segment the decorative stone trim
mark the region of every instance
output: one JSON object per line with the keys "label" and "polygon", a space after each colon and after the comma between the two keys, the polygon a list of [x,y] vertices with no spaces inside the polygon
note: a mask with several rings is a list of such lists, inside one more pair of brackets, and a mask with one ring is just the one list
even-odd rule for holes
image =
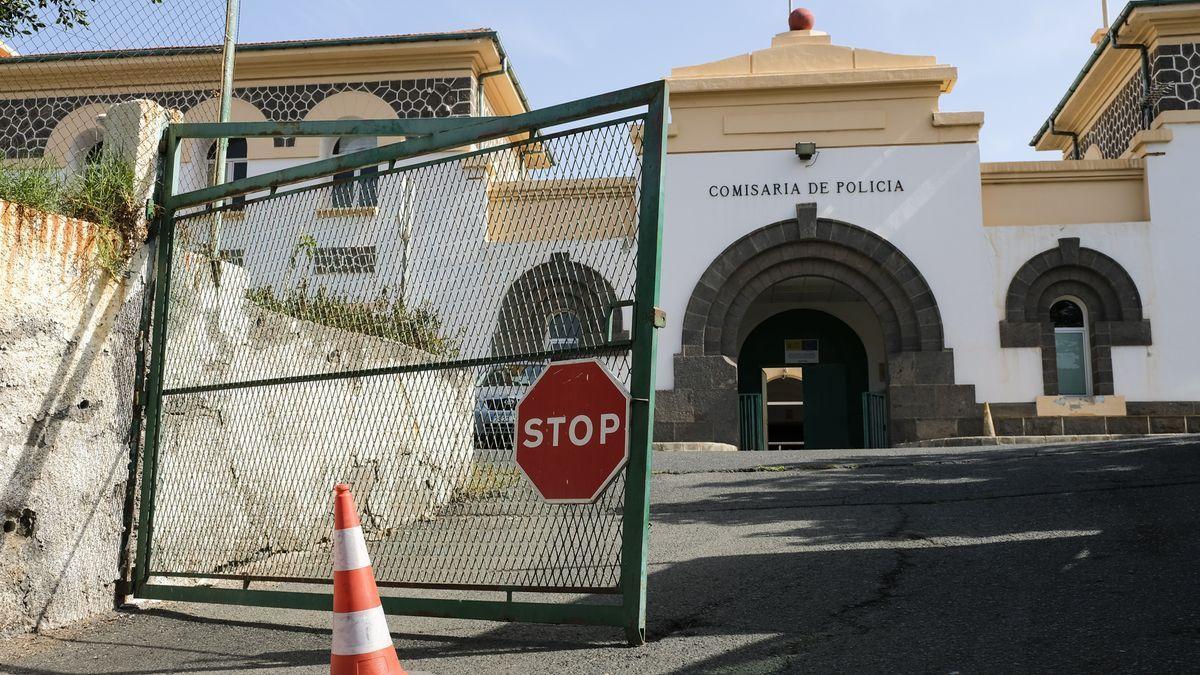
{"label": "decorative stone trim", "polygon": [[943,328],[937,304],[930,288],[913,263],[894,245],[868,230],[844,222],[816,218],[816,204],[802,204],[797,207],[797,219],[777,222],[744,236],[724,250],[708,267],[693,290],[683,321],[683,354],[723,355],[736,359],[738,329],[753,300],[770,286],[788,277],[818,275],[844,283],[862,296],[880,318],[888,352],[935,350],[943,349]]}
{"label": "decorative stone trim", "polygon": [[1136,71],[1125,83],[1112,103],[1101,114],[1093,126],[1080,140],[1079,150],[1082,156],[1093,145],[1098,146],[1101,156],[1106,159],[1113,159],[1121,157],[1127,148],[1130,140],[1143,126],[1143,86],[1140,71]]}
{"label": "decorative stone trim", "polygon": [[[464,116],[471,114],[474,95],[471,77],[443,77],[367,82],[348,82],[235,88],[233,97],[252,103],[271,121],[303,120],[316,104],[337,93],[355,91],[373,94],[388,104],[400,118],[418,118]],[[74,110],[92,104],[113,104],[128,100],[149,99],[167,108],[185,112],[215,95],[210,89],[185,91],[124,93],[0,100],[0,144],[7,159],[41,157],[47,142],[58,123]]]}
{"label": "decorative stone trim", "polygon": [[1058,384],[1054,332],[1049,313],[1051,304],[1061,296],[1075,296],[1085,303],[1090,324],[1093,390],[1098,395],[1114,394],[1110,347],[1115,346],[1142,346],[1151,344],[1150,322],[1144,319],[1140,295],[1132,278],[1118,262],[1098,251],[1081,247],[1079,238],[1061,238],[1058,247],[1034,256],[1019,269],[1010,283],[1006,299],[1006,314],[999,326],[1001,346],[1005,348],[1040,347],[1042,351],[1044,394],[1051,396],[1058,394]]}
{"label": "decorative stone trim", "polygon": [[1053,436],[1200,433],[1200,401],[1180,401],[1176,402],[1126,402],[1124,414],[1083,416],[1038,416],[1034,403],[992,403],[991,408],[997,436]]}
{"label": "decorative stone trim", "polygon": [[1144,105],[1149,105],[1151,119],[1166,111],[1185,110],[1200,110],[1200,43],[1164,45],[1157,48],[1152,56],[1150,92],[1144,92],[1140,67],[1131,74],[1112,101],[1080,141],[1080,152],[1085,153],[1092,145],[1097,146],[1103,158],[1118,158],[1124,156],[1136,134],[1145,129]]}
{"label": "decorative stone trim", "polygon": [[836,280],[855,290],[873,308],[883,330],[888,357],[889,432],[893,443],[940,437],[980,435],[983,428],[981,406],[975,402],[974,386],[955,384],[953,354],[944,348],[942,321],[934,295],[915,265],[896,246],[869,230],[843,222],[816,218],[816,204],[798,204],[796,218],[768,225],[736,241],[711,262],[695,286],[684,317],[682,350],[674,359],[675,390],[657,392],[655,440],[676,442],[697,441],[738,442],[737,380],[738,334],[749,307],[764,290],[784,279],[802,276],[820,276]]}
{"label": "decorative stone trim", "polygon": [[1153,63],[1153,78],[1158,96],[1155,113],[1172,110],[1200,110],[1200,44],[1161,45],[1156,51]]}

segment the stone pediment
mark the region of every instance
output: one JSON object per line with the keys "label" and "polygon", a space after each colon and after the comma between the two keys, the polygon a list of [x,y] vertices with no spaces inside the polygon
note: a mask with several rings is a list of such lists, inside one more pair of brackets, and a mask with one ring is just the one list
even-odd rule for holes
{"label": "stone pediment", "polygon": [[[834,84],[840,79],[845,79],[846,83],[871,81],[873,73],[883,80],[895,80],[896,71],[925,71],[924,75],[941,78],[943,91],[949,91],[955,79],[954,68],[938,64],[934,56],[895,54],[871,50],[834,45],[827,33],[811,30],[783,32],[775,36],[769,48],[707,63],[672,69],[670,79],[674,81],[707,80],[717,78],[735,78],[749,87],[752,81],[744,78],[764,77],[770,79],[791,75],[824,75],[816,80],[823,84]],[[845,74],[844,78],[838,78],[835,74]]]}

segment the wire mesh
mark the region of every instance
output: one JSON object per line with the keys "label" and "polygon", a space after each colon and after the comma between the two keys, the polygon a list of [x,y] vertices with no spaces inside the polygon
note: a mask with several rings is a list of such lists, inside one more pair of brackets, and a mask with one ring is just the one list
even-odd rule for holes
{"label": "wire mesh", "polygon": [[592,591],[616,590],[620,576],[623,471],[593,504],[549,504],[542,499],[516,466],[511,439],[515,404],[549,361],[568,358],[596,357],[627,387],[630,379],[630,326],[624,312],[635,293],[641,161],[636,140],[639,115],[462,154],[444,153],[390,170],[369,166],[211,210],[194,210],[175,219],[151,562],[151,574],[328,581],[332,484],[346,480],[354,489],[380,585]]}
{"label": "wire mesh", "polygon": [[103,0],[9,0],[0,14],[0,201],[38,212],[86,221],[89,236],[86,255],[80,255],[85,280],[101,269],[118,280],[127,273],[131,260],[146,237],[146,205],[153,193],[159,129],[173,114],[180,120],[185,110],[196,121],[217,121],[222,42],[225,34],[225,0]]}
{"label": "wire mesh", "polygon": [[[186,110],[218,95],[221,66],[221,47],[225,32],[225,0],[173,0],[156,4],[150,0],[54,0],[44,8],[33,2],[29,20],[0,27],[6,58],[0,58],[0,146],[8,169],[43,167],[74,175],[110,156],[104,149],[106,139],[138,132],[136,128],[111,128],[124,121],[106,117],[113,104],[147,98],[170,108]],[[217,105],[206,105],[194,113],[195,121],[216,121]],[[128,57],[154,53],[159,60],[139,64]],[[60,15],[68,17],[69,24],[58,23]],[[71,8],[83,11],[83,16],[73,16]],[[138,150],[153,155],[155,147]]]}

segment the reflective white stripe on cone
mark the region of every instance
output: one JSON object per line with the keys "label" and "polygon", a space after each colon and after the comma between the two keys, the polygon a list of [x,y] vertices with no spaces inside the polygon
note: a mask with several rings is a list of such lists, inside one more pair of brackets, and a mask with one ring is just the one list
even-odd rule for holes
{"label": "reflective white stripe on cone", "polygon": [[352,570],[370,566],[371,563],[360,525],[351,528],[335,530],[334,535],[334,571],[340,571]]}
{"label": "reflective white stripe on cone", "polygon": [[366,610],[343,613],[334,613],[332,653],[339,655],[364,654],[392,646],[393,642],[388,629],[384,612],[380,605]]}

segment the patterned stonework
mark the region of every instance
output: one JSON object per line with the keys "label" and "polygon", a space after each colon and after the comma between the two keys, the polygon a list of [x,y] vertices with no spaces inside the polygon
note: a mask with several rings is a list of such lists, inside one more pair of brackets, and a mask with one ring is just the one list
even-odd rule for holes
{"label": "patterned stonework", "polygon": [[1157,50],[1154,62],[1154,80],[1160,95],[1156,112],[1168,110],[1200,110],[1200,44],[1164,45]]}
{"label": "patterned stonework", "polygon": [[[1175,110],[1200,110],[1200,44],[1162,45],[1152,57],[1152,81],[1150,94],[1151,118],[1164,111]],[[1122,88],[1117,97],[1101,115],[1096,123],[1080,140],[1080,152],[1084,154],[1091,145],[1098,146],[1104,158],[1118,158],[1125,152],[1133,135],[1143,128],[1142,110],[1143,93],[1140,69],[1132,75]]]}
{"label": "patterned stonework", "polygon": [[[353,82],[241,88],[235,89],[234,96],[246,100],[259,108],[268,119],[275,121],[291,121],[303,119],[316,104],[334,94],[351,91],[371,93],[390,105],[400,118],[465,116],[472,114],[473,96],[472,78],[459,77],[367,82]],[[214,95],[212,91],[194,90],[178,92],[128,93],[66,97],[0,100],[0,144],[7,158],[40,157],[56,124],[74,109],[94,103],[111,104],[138,98],[150,99],[164,106],[185,112]]]}
{"label": "patterned stonework", "polygon": [[1117,158],[1125,151],[1134,134],[1142,128],[1142,82],[1140,72],[1136,72],[1124,85],[1117,97],[1101,115],[1090,131],[1080,139],[1080,149],[1081,156],[1093,145],[1098,145],[1103,158]]}

